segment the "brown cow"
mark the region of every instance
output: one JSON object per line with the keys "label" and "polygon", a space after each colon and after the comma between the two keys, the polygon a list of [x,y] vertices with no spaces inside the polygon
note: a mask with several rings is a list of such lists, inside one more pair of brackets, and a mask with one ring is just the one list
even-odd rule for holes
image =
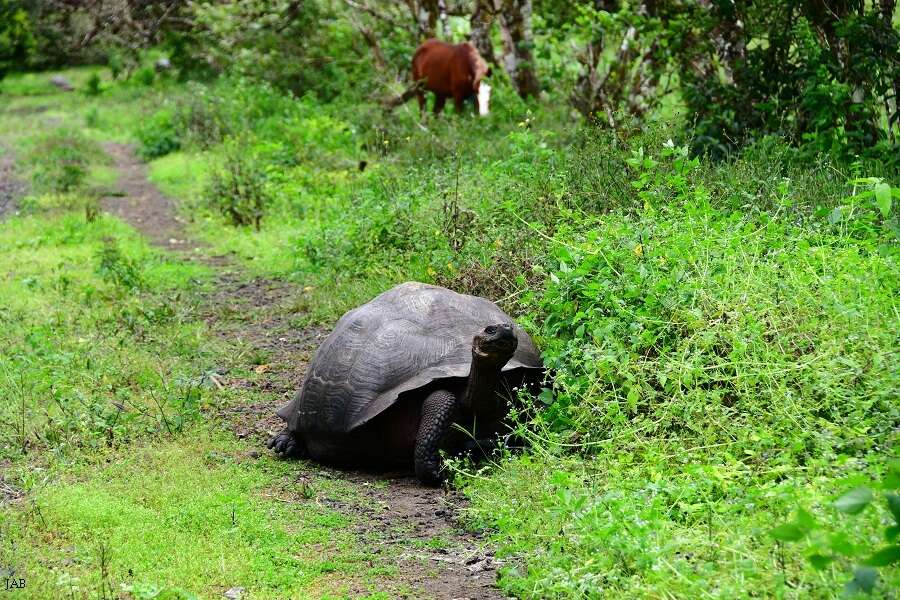
{"label": "brown cow", "polygon": [[416,92],[421,112],[425,111],[425,92],[430,91],[435,94],[434,115],[440,114],[448,97],[453,97],[457,113],[462,113],[464,100],[477,97],[479,115],[488,115],[491,87],[482,79],[490,74],[490,69],[475,47],[470,43],[448,44],[435,39],[429,39],[420,45],[414,55],[412,62],[412,78],[417,83]]}

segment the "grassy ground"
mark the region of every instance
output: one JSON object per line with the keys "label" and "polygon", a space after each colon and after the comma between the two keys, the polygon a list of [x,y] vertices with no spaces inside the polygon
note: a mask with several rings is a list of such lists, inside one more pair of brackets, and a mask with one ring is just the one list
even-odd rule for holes
{"label": "grassy ground", "polygon": [[[237,585],[253,590],[253,598],[338,595],[368,572],[366,554],[346,530],[347,516],[319,505],[290,500],[295,465],[248,455],[248,447],[218,425],[217,409],[234,401],[234,393],[214,387],[208,375],[232,350],[216,339],[196,313],[198,296],[210,280],[211,269],[167,257],[147,247],[133,230],[106,216],[87,223],[81,211],[66,210],[67,204],[39,197],[30,204],[30,214],[5,221],[0,233],[2,345],[2,450],[6,499],[0,512],[2,562],[27,578],[27,590],[16,594],[21,597],[88,597],[101,592],[118,596],[127,587],[135,598],[188,596],[213,597]],[[349,491],[315,478],[317,493],[346,497]]]}
{"label": "grassy ground", "polygon": [[[16,111],[42,110],[44,122],[79,130],[87,140],[136,140],[148,155],[150,179],[180,202],[192,235],[209,242],[208,254],[232,254],[247,273],[299,281],[296,323],[331,323],[341,313],[401,280],[431,281],[496,300],[531,331],[554,371],[539,399],[523,399],[521,435],[531,442],[525,453],[504,453],[488,466],[455,462],[456,483],[471,497],[470,523],[488,529],[508,562],[500,584],[520,597],[837,597],[868,550],[882,547],[892,517],[879,486],[897,455],[900,391],[897,211],[886,217],[873,202],[874,182],[847,182],[864,175],[898,184],[897,175],[866,164],[803,163],[778,141],[764,141],[729,163],[689,159],[662,129],[624,141],[579,128],[560,102],[526,105],[500,87],[491,117],[432,120],[423,128],[409,106],[387,119],[367,104],[297,101],[242,81],[190,87],[164,82],[150,87],[112,84],[98,97],[47,92],[36,75],[4,81],[10,100],[0,131],[25,156],[32,138],[15,127]],[[180,262],[154,251],[120,223],[104,217],[86,224],[79,201],[66,196],[39,195],[0,230],[4,335],[5,450],[9,476],[34,502],[3,510],[4,531],[28,531],[24,538],[4,535],[5,551],[26,553],[29,574],[59,560],[66,584],[94,590],[105,580],[141,586],[179,586],[207,597],[249,580],[260,597],[341,593],[338,580],[379,581],[337,513],[271,501],[269,492],[291,469],[272,459],[240,460],[247,449],[216,429],[212,407],[242,401],[203,378],[230,352],[196,317],[196,300],[214,276],[208,267]],[[841,493],[862,484],[876,488],[876,502],[859,515],[846,516],[831,504]],[[800,507],[816,519],[795,542],[772,537],[775,524],[801,519]],[[250,210],[258,200],[263,207],[261,228],[231,226],[233,210]],[[900,582],[896,566],[880,568],[875,594],[887,598]],[[113,184],[101,161],[91,165],[89,187]],[[296,539],[308,540],[326,559],[288,549]],[[112,549],[108,575],[100,567],[101,541]],[[160,552],[148,556],[133,536],[146,536]],[[40,458],[20,456],[22,444],[40,449]],[[815,570],[808,555],[835,557]],[[257,197],[220,192],[259,187]],[[225,544],[235,547],[225,563],[217,552]],[[184,432],[167,432],[168,414]],[[74,71],[76,87],[90,71]],[[136,406],[125,414],[111,402]]]}

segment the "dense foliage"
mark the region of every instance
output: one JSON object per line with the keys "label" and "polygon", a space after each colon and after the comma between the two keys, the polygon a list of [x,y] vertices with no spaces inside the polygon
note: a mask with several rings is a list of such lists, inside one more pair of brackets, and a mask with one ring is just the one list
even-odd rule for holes
{"label": "dense foliage", "polygon": [[804,147],[809,154],[831,153],[844,160],[863,154],[896,164],[900,114],[897,101],[900,70],[900,34],[896,20],[896,2],[700,2],[696,0],[561,2],[462,0],[446,5],[426,0],[401,3],[377,0],[343,3],[315,0],[267,2],[212,2],[101,0],[83,6],[58,0],[41,0],[27,6],[5,0],[8,32],[1,37],[9,68],[88,61],[105,55],[115,72],[134,72],[141,47],[163,47],[186,77],[206,77],[227,72],[266,81],[298,95],[313,93],[328,99],[351,90],[358,98],[371,94],[386,100],[396,89],[397,81],[408,80],[409,56],[418,41],[433,35],[459,40],[469,36],[522,96],[533,96],[541,89],[566,98],[592,122],[628,134],[643,128],[661,112],[681,111],[692,151],[722,157],[744,144],[774,133]]}
{"label": "dense foliage", "polygon": [[16,0],[1,0],[0,5],[0,80],[4,77],[8,71],[24,64],[34,51],[34,39],[27,13],[21,4]]}

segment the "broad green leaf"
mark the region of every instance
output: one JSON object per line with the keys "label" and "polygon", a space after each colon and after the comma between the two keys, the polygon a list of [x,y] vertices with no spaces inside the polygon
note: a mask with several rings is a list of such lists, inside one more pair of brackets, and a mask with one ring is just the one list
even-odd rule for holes
{"label": "broad green leaf", "polygon": [[892,542],[900,536],[900,525],[897,525],[886,528],[884,534],[886,541]]}
{"label": "broad green leaf", "polygon": [[854,576],[852,580],[846,584],[844,591],[845,595],[849,596],[861,592],[870,593],[874,588],[878,578],[877,571],[870,567],[857,567],[854,571]]}
{"label": "broad green leaf", "polygon": [[883,488],[889,490],[896,490],[900,489],[900,461],[892,461],[888,466],[888,471],[884,478],[882,485]]}
{"label": "broad green leaf", "polygon": [[848,557],[852,557],[859,554],[859,549],[852,543],[844,532],[836,532],[838,533],[833,533],[828,536],[828,547],[834,552]]}
{"label": "broad green leaf", "polygon": [[889,509],[893,516],[896,523],[900,526],[900,495],[896,494],[887,494],[887,501]]}
{"label": "broad green leaf", "polygon": [[802,508],[798,508],[796,520],[796,524],[806,533],[818,527],[818,525],[813,516],[808,512]]}
{"label": "broad green leaf", "polygon": [[552,389],[547,388],[543,388],[538,396],[538,397],[544,404],[549,405],[553,404],[555,398]]}
{"label": "broad green leaf", "polygon": [[878,207],[884,217],[888,217],[891,211],[892,198],[890,185],[884,182],[880,182],[873,187],[876,206]]}
{"label": "broad green leaf", "polygon": [[834,557],[820,554],[813,554],[808,557],[809,561],[815,570],[822,570],[826,568],[829,564],[835,560]]}
{"label": "broad green leaf", "polygon": [[864,561],[864,564],[871,566],[888,566],[900,562],[900,545],[892,545],[881,549]]}
{"label": "broad green leaf", "polygon": [[785,523],[776,527],[769,532],[769,535],[776,540],[789,542],[799,540],[803,538],[804,534],[803,530],[796,523]]}
{"label": "broad green leaf", "polygon": [[846,514],[854,515],[861,513],[873,499],[872,491],[868,487],[860,486],[851,490],[843,495],[834,502],[834,507],[838,510]]}
{"label": "broad green leaf", "polygon": [[836,224],[840,222],[842,218],[842,207],[839,206],[834,208],[828,215],[827,219],[830,224]]}

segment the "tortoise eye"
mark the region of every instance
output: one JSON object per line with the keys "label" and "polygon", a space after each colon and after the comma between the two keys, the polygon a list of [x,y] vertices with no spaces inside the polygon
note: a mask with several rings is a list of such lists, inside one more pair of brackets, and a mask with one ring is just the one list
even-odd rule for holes
{"label": "tortoise eye", "polygon": [[485,330],[486,333],[492,335],[496,333],[497,329],[495,326],[488,326]]}

